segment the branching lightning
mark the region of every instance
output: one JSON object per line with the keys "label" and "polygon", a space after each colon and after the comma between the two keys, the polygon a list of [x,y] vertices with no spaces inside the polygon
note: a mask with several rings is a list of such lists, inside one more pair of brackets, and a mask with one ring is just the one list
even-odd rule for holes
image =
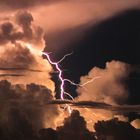
{"label": "branching lightning", "polygon": [[[62,100],[66,99],[64,98],[64,94],[68,96],[73,100],[75,99],[69,94],[69,93],[64,90],[64,88],[65,82],[69,82],[71,85],[84,87],[86,85],[94,81],[95,81],[95,80],[100,78],[100,76],[95,77],[88,81],[82,84],[79,84],[75,83],[68,79],[64,79],[62,76],[62,71],[60,67],[59,68],[59,63],[60,63],[68,56],[72,54],[73,53],[67,54],[62,58],[62,59],[57,62],[53,62],[50,57],[49,54],[50,53],[42,52],[42,54],[46,56],[50,64],[55,66],[59,74],[59,79],[61,82],[60,88],[61,92],[60,95],[61,100]],[[67,109],[68,109],[69,113],[71,113],[71,109],[69,105],[66,105]]]}
{"label": "branching lightning", "polygon": [[60,89],[61,89],[61,93],[60,96],[63,101],[64,99],[64,91],[65,93],[64,88],[64,81],[62,77],[62,71],[59,67],[59,66],[58,62],[52,62],[52,60],[50,58],[49,54],[44,52],[41,53],[46,56],[50,64],[54,65],[58,71],[59,73],[59,78],[61,82]]}
{"label": "branching lightning", "polygon": [[64,55],[64,57],[57,62],[57,64],[61,63],[66,57],[72,55],[73,53],[74,52]]}
{"label": "branching lightning", "polygon": [[102,77],[99,76],[95,77],[88,81],[82,84],[79,84],[75,83],[68,79],[64,79],[64,81],[68,82],[73,85],[78,86],[84,87],[86,85],[96,80],[97,79],[98,79]]}

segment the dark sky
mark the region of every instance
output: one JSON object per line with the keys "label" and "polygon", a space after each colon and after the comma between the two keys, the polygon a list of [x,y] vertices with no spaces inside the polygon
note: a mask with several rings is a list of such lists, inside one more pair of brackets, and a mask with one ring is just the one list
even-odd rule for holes
{"label": "dark sky", "polygon": [[[66,53],[71,52],[75,52],[70,56],[62,62],[62,67],[64,70],[64,76],[73,80],[79,82],[79,77],[88,73],[90,69],[91,69],[95,66],[101,67],[102,68],[104,67],[106,62],[109,61],[114,60],[118,60],[134,65],[140,64],[140,10],[129,10],[124,12],[123,12],[111,18],[109,18],[96,25],[95,25],[86,31],[84,32],[84,36],[81,40],[77,39],[77,41],[67,44],[71,47],[66,46],[70,49],[65,50],[64,48],[63,53],[56,53],[59,55],[55,56],[55,60],[60,58]],[[139,100],[140,99],[139,92],[140,75],[138,73],[136,74],[131,74],[130,78],[128,80],[128,85],[130,92],[132,92],[131,96],[132,96],[131,100],[128,102],[133,103],[140,103]],[[69,88],[71,91],[71,87],[68,86]]]}

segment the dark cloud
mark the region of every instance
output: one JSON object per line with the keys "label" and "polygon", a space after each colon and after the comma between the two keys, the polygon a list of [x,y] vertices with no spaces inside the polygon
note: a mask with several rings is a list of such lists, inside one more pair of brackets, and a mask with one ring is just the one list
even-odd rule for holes
{"label": "dark cloud", "polygon": [[136,129],[128,122],[119,121],[117,118],[106,121],[99,121],[93,126],[95,131],[89,132],[86,127],[86,123],[84,119],[79,113],[77,110],[73,110],[72,114],[67,118],[64,121],[64,125],[60,127],[57,128],[57,130],[54,130],[50,128],[46,129],[41,129],[39,133],[40,137],[41,140],[49,139],[50,140],[67,140],[71,139],[76,140],[80,139],[87,140],[108,140],[106,139],[113,140],[138,140],[140,137],[140,133],[138,129]]}
{"label": "dark cloud", "polygon": [[22,28],[24,33],[24,37],[25,36],[29,39],[33,38],[32,37],[33,32],[32,31],[31,26],[33,19],[32,15],[26,11],[19,11],[16,16],[16,20],[17,24],[19,24]]}
{"label": "dark cloud", "polygon": [[[0,137],[2,140],[6,139],[10,140],[14,139],[15,140],[19,139],[21,140],[28,139],[26,140],[34,139],[43,140],[47,139],[52,140],[72,140],[70,139],[76,140],[80,139],[87,140],[102,140],[106,139],[117,140],[139,140],[140,133],[138,130],[131,126],[129,122],[123,122],[116,119],[111,120],[107,121],[98,121],[94,126],[95,131],[90,132],[87,128],[87,123],[78,110],[73,110],[69,117],[64,119],[63,125],[56,128],[56,130],[44,126],[44,118],[45,116],[46,123],[52,126],[56,117],[58,117],[59,112],[57,106],[53,105],[47,105],[52,101],[54,104],[52,93],[44,86],[39,85],[35,84],[29,84],[25,86],[17,84],[18,85],[13,85],[9,82],[5,80],[0,81],[0,110],[1,108],[0,117]],[[91,105],[97,106],[95,105],[110,107],[110,105],[99,103],[88,103]],[[71,101],[63,101],[64,103],[74,103]],[[80,106],[85,102],[79,102]],[[62,103],[62,101],[57,101],[58,103]]]}
{"label": "dark cloud", "polygon": [[80,116],[80,114],[77,110],[73,110],[72,114],[67,118],[64,121],[64,125],[59,127],[58,127],[56,131],[52,129],[44,129],[40,130],[40,136],[43,140],[47,139],[52,140],[72,140],[70,139],[77,140],[81,139],[86,140],[95,140],[93,133],[89,131],[86,127],[86,122],[82,116]]}
{"label": "dark cloud", "polygon": [[58,139],[63,140],[67,140],[65,139],[69,140],[73,139],[74,140],[82,139],[85,140],[89,140],[93,139],[94,140],[94,137],[92,133],[88,130],[86,126],[86,122],[82,116],[81,117],[79,111],[75,110],[73,110],[72,115],[71,113],[70,117],[66,118],[64,121],[64,125],[62,127],[58,127],[57,129],[58,133]]}
{"label": "dark cloud", "polygon": [[51,128],[47,128],[49,129],[41,129],[39,132],[39,136],[40,140],[47,140],[45,139],[52,140],[58,140],[57,132]]}
{"label": "dark cloud", "polygon": [[11,31],[12,33],[13,28],[13,24],[9,22],[2,24],[1,27],[2,33],[5,35],[10,35]]}
{"label": "dark cloud", "polygon": [[54,100],[48,103],[49,104],[69,104],[73,106],[75,106],[81,108],[86,108],[101,109],[108,110],[117,112],[119,115],[119,113],[122,114],[124,112],[128,112],[126,113],[131,112],[138,112],[139,114],[140,110],[140,105],[112,105],[104,103],[91,101],[83,101],[75,102],[77,101],[62,100],[64,101],[60,100]]}
{"label": "dark cloud", "polygon": [[27,28],[31,26],[31,22],[33,21],[33,17],[32,17],[31,13],[30,13],[26,11],[19,11],[16,15],[16,22],[24,28],[27,27]]}
{"label": "dark cloud", "polygon": [[17,40],[19,40],[23,38],[24,36],[23,32],[17,31],[16,30],[14,26],[15,26],[14,23],[7,21],[9,22],[5,21],[7,22],[2,23],[0,27],[1,28],[0,37],[1,44],[8,43],[6,42],[11,41],[13,43]]}
{"label": "dark cloud", "polygon": [[42,42],[43,40],[43,31],[40,27],[36,26],[35,26],[32,24],[33,20],[32,14],[27,11],[23,11],[25,10],[21,11],[20,11],[16,13],[15,18],[15,22],[7,21],[3,21],[5,22],[1,23],[0,28],[0,38],[1,44],[4,44],[8,42],[15,43],[17,41],[25,41],[29,43],[32,42],[37,43],[37,44]]}
{"label": "dark cloud", "polygon": [[54,100],[48,103],[51,104],[69,104],[77,106],[79,106],[83,107],[81,106],[85,107],[83,106],[88,107],[93,107],[101,109],[99,108],[106,108],[111,107],[113,106],[105,103],[97,102],[92,101],[94,102],[90,101],[78,101],[80,102],[65,100]]}
{"label": "dark cloud", "polygon": [[[0,82],[0,110],[1,108],[0,117],[0,132],[4,132],[3,135],[11,139],[16,139],[17,137],[22,138],[22,139],[26,137],[23,136],[29,137],[35,135],[32,133],[37,131],[41,128],[45,128],[45,125],[51,126],[55,125],[54,122],[55,117],[59,114],[57,106],[46,106],[45,103],[53,99],[53,95],[52,95],[51,91],[44,86],[38,85],[33,83],[25,86],[24,85],[16,84],[18,85],[13,85],[9,82],[5,80],[1,81]],[[16,138],[12,137],[16,135]],[[51,118],[50,116],[51,113]]]}
{"label": "dark cloud", "polygon": [[104,140],[108,139],[113,140],[138,140],[140,137],[140,133],[138,134],[136,129],[129,124],[131,123],[120,121],[116,120],[118,119],[114,119],[112,120],[104,121],[100,121],[95,124],[94,126],[96,133],[95,131],[97,138],[97,140]]}

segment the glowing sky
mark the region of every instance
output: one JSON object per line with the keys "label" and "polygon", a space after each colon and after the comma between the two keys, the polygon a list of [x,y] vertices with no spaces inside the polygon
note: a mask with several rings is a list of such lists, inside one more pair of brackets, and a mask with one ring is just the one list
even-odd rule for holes
{"label": "glowing sky", "polygon": [[86,30],[98,22],[111,16],[119,12],[134,8],[139,8],[140,6],[140,0],[116,0],[118,1],[112,0],[106,0],[108,1],[100,0],[101,1],[95,0],[61,0],[57,1],[53,0],[41,0],[39,1],[35,0],[27,1],[29,0],[21,1],[15,0],[11,2],[9,1],[11,0],[4,0],[0,2],[1,12],[0,17],[3,18],[2,14],[5,14],[4,18],[6,18],[6,13],[8,15],[10,11],[10,16],[12,15],[11,13],[17,10],[22,9],[27,9],[31,11],[37,24],[41,26],[47,33],[47,37],[46,37],[48,45],[48,47],[51,46],[51,51],[53,47],[53,50],[60,51],[62,47],[63,49],[70,42],[74,39],[78,37],[78,38],[84,36],[84,31]]}
{"label": "glowing sky", "polygon": [[[0,106],[2,111],[0,111],[0,124],[2,123],[4,128],[8,126],[11,132],[14,127],[14,122],[17,117],[19,122],[25,119],[35,131],[50,127],[61,133],[62,132],[70,129],[75,119],[78,124],[77,129],[81,128],[89,134],[89,129],[93,131],[93,125],[99,120],[107,120],[116,117],[124,123],[131,120],[129,115],[121,112],[115,113],[111,111],[81,108],[69,115],[64,106],[52,105],[46,103],[55,99],[55,95],[60,97],[60,88],[62,100],[64,95],[63,86],[63,79],[67,78],[77,83],[82,85],[97,76],[98,77],[95,81],[85,85],[85,87],[80,86],[72,87],[68,82],[65,86],[74,98],[75,101],[91,101],[104,103],[113,105],[136,104],[140,104],[139,99],[139,76],[138,78],[140,58],[139,51],[140,14],[140,0],[87,0],[29,0],[20,1],[18,0],[1,0],[0,3],[0,78]],[[75,52],[59,65],[51,62],[58,62],[64,55],[64,54]],[[139,117],[135,118],[135,113],[132,125],[139,129]],[[50,55],[49,61],[41,56],[43,50]],[[65,116],[69,118],[64,120]],[[59,82],[62,82],[61,87]],[[72,108],[77,110],[77,107]],[[55,69],[53,65],[57,67]]]}

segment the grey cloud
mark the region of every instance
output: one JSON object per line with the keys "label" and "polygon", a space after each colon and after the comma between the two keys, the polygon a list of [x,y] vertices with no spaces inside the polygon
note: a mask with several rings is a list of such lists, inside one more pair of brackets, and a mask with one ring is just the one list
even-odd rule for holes
{"label": "grey cloud", "polygon": [[13,24],[9,22],[2,24],[1,29],[3,34],[6,35],[10,35],[11,31],[12,33],[13,28]]}
{"label": "grey cloud", "polygon": [[119,121],[117,118],[106,120],[108,121],[101,120],[103,121],[99,121],[92,126],[95,130],[90,132],[90,131],[87,130],[86,125],[87,125],[84,119],[77,110],[74,110],[70,116],[64,120],[64,125],[63,125],[55,130],[51,129],[52,128],[45,129],[41,129],[39,133],[40,137],[40,139],[59,140],[71,140],[71,139],[75,140],[79,139],[88,140],[105,140],[103,139],[116,140],[138,140],[140,137],[140,133],[138,129],[136,129],[128,122]]}
{"label": "grey cloud", "polygon": [[139,114],[140,110],[140,105],[112,105],[100,102],[88,101],[83,101],[75,102],[77,101],[62,100],[64,101],[60,100],[54,100],[52,101],[51,101],[47,104],[61,104],[59,105],[64,104],[71,104],[69,105],[81,108],[101,109],[106,110],[117,112],[119,115],[119,113],[122,114],[124,112],[128,112],[126,113],[131,112],[138,112]]}
{"label": "grey cloud", "polygon": [[119,121],[119,120],[115,118],[115,119],[110,120],[106,121],[98,121],[94,126],[96,132],[97,140],[109,139],[112,140],[138,140],[140,138],[140,134],[137,129],[136,129],[128,122]]}
{"label": "grey cloud", "polygon": [[54,100],[48,103],[51,104],[70,104],[74,106],[84,107],[88,107],[91,108],[89,107],[98,108],[100,109],[101,107],[101,109],[111,107],[113,106],[108,104],[98,102],[94,102],[90,101],[92,102],[88,101],[79,101],[79,102],[67,100]]}
{"label": "grey cloud", "polygon": [[[55,125],[54,121],[58,114],[59,114],[58,107],[54,105],[55,106],[46,106],[45,103],[53,99],[54,98],[50,90],[43,86],[32,83],[27,85],[22,85],[20,84],[14,85],[9,82],[5,80],[1,80],[3,81],[0,81],[0,105],[1,109],[0,116],[0,127],[2,123],[3,125],[4,123],[5,127],[9,127],[10,131],[17,128],[12,125],[12,124],[16,124],[13,120],[13,116],[15,120],[16,119],[20,119],[21,120],[17,120],[19,124],[21,123],[23,123],[19,121],[26,119],[26,120],[34,130],[38,130],[46,125],[51,126]],[[15,116],[16,114],[21,116],[20,117],[20,118]],[[16,110],[16,112],[14,111],[15,113],[12,113],[13,111],[14,110]],[[51,113],[51,118],[50,116]],[[8,123],[7,121],[8,118]],[[45,121],[46,119],[46,123]]]}
{"label": "grey cloud", "polygon": [[86,122],[85,119],[81,116],[80,115],[79,111],[75,110],[74,109],[72,113],[71,113],[70,117],[66,118],[64,121],[64,125],[57,128],[58,138],[58,139],[63,140],[67,140],[65,139],[69,140],[73,139],[74,140],[80,139],[87,140],[95,139],[92,132],[89,131],[86,126]]}
{"label": "grey cloud", "polygon": [[24,36],[25,36],[29,39],[33,38],[32,37],[33,32],[32,31],[31,26],[33,19],[32,15],[26,11],[19,11],[16,16],[16,20],[17,24],[18,24],[23,28]]}

